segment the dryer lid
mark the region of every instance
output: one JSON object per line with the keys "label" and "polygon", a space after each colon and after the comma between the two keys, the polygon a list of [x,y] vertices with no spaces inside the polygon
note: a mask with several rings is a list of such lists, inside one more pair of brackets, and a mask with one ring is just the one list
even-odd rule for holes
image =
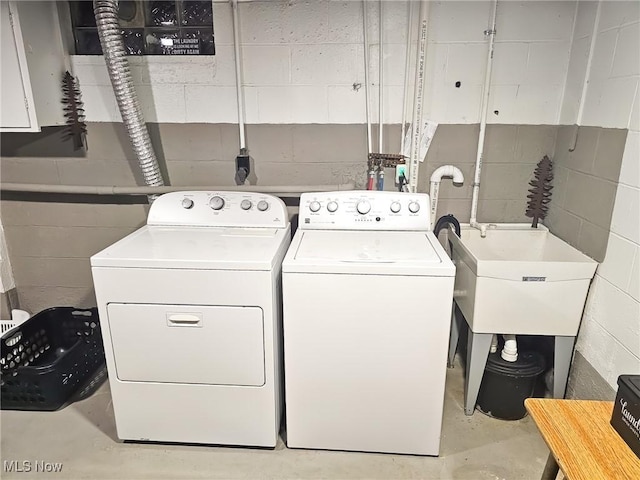
{"label": "dryer lid", "polygon": [[283,264],[283,271],[290,272],[345,273],[364,274],[454,276],[455,270],[451,261],[431,232],[363,231],[319,231],[299,231]]}
{"label": "dryer lid", "polygon": [[93,267],[147,268],[237,270],[270,270],[274,268],[278,253],[289,237],[289,228],[226,228],[170,226],[145,226],[90,258]]}

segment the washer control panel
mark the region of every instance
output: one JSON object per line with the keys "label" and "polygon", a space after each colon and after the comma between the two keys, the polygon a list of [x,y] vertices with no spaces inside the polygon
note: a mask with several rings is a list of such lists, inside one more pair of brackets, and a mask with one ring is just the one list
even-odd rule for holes
{"label": "washer control panel", "polygon": [[340,191],[336,192],[302,193],[300,200],[299,229],[380,230],[412,230],[427,231],[431,230],[429,210],[429,194],[418,194],[377,191]]}
{"label": "washer control panel", "polygon": [[151,206],[147,221],[147,225],[213,226],[244,227],[260,227],[285,228],[289,223],[286,207],[283,201],[277,197],[271,195],[251,192],[202,191],[168,192],[155,200]]}

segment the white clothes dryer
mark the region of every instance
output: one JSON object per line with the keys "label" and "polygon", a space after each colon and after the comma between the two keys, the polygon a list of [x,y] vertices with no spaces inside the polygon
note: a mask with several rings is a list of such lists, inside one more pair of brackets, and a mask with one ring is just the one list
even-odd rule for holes
{"label": "white clothes dryer", "polygon": [[161,196],[151,205],[147,225],[90,258],[101,323],[118,437],[126,440],[198,443],[274,447],[277,441],[282,409],[281,363],[281,263],[290,242],[290,228],[285,203],[275,197],[253,192],[174,192]]}
{"label": "white clothes dryer", "polygon": [[431,455],[438,455],[442,422],[447,352],[455,267],[431,231],[428,195],[371,191],[302,194],[300,204],[299,227],[283,263],[283,316],[287,443],[289,447]]}

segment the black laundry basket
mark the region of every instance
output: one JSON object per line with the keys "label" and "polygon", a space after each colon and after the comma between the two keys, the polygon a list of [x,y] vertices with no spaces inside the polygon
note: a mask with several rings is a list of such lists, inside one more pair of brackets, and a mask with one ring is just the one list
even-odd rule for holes
{"label": "black laundry basket", "polygon": [[97,308],[81,309],[70,307],[57,307],[42,311],[2,337],[1,344],[0,373],[1,409],[53,411],[91,394],[106,378],[105,358]]}
{"label": "black laundry basket", "polygon": [[538,376],[544,372],[545,364],[543,356],[536,352],[519,352],[517,362],[509,362],[502,359],[500,353],[489,354],[478,397],[478,407],[481,412],[492,417],[507,420],[517,420],[523,418],[526,414],[524,403],[525,399],[533,396],[535,386]]}

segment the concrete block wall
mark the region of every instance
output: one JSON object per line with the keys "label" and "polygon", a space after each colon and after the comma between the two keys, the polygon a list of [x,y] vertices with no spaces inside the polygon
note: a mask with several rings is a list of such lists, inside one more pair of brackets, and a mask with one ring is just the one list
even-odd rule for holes
{"label": "concrete block wall", "polygon": [[[247,123],[315,123],[365,123],[364,61],[362,3],[357,1],[289,1],[257,1],[241,3],[239,8]],[[577,3],[573,1],[508,1],[499,4],[490,122],[505,124],[555,124],[559,121]],[[237,119],[232,20],[229,3],[214,4],[215,57],[131,57],[132,72],[147,121],[165,123],[235,123]],[[430,6],[426,73],[425,110],[428,117],[441,123],[478,123],[486,60],[487,44],[484,33],[490,21],[491,1],[433,1]],[[417,38],[416,28],[409,28],[407,2],[387,1],[383,4],[384,72],[384,123],[401,123],[407,32]],[[72,66],[80,81],[88,122],[121,121],[102,57],[72,56]],[[368,19],[370,70],[372,89],[371,117],[377,120],[379,2],[370,2]],[[417,26],[417,2],[413,2],[415,11],[413,27]],[[414,64],[415,46],[410,58]]]}
{"label": "concrete block wall", "polygon": [[[584,193],[575,192],[574,209],[603,212],[604,204],[609,204],[614,193],[610,225],[605,229],[606,221],[589,225],[590,235],[605,236],[608,241],[604,257],[590,290],[576,347],[582,357],[615,389],[618,374],[640,374],[640,134],[639,109],[640,56],[637,51],[640,40],[640,3],[633,1],[593,2],[581,1],[579,5],[562,116],[564,123],[580,123],[577,148],[573,153],[565,153],[567,171],[566,184],[572,184],[574,189],[584,189]],[[620,154],[620,137],[626,137],[622,153],[620,170],[610,167],[611,158]],[[577,224],[569,211],[562,221],[568,237]],[[573,138],[573,132],[561,130],[558,134],[559,140],[566,135]],[[592,38],[594,46],[589,70],[587,66]],[[576,371],[571,375],[582,376],[583,371]],[[608,131],[606,139],[602,135],[602,131]],[[606,148],[597,147],[604,141]],[[564,207],[569,210],[566,197]],[[586,92],[581,93],[586,82]]]}
{"label": "concrete block wall", "polygon": [[[146,218],[146,206],[48,202],[35,198],[29,200],[3,197],[0,206],[21,306],[35,312],[53,305],[91,306],[95,301],[91,279],[89,257],[143,224]],[[356,180],[356,187],[362,187],[365,177],[366,144],[363,125],[248,125],[247,137],[252,143],[252,153],[258,160],[254,166],[258,184],[336,184]],[[76,157],[60,145],[59,130],[46,131],[23,142],[23,136],[3,135],[0,173],[4,182],[39,182],[47,184],[132,185],[141,183],[122,124],[92,122],[88,125],[90,147],[86,157]],[[489,185],[480,196],[479,216],[487,221],[528,221],[524,215],[528,182],[536,164],[543,154],[552,152],[558,126],[489,125],[486,147],[487,160],[483,181]],[[152,139],[161,162],[173,185],[232,185],[238,138],[237,127],[227,124],[150,124]],[[467,179],[472,179],[479,126],[464,125],[440,125],[420,173],[419,183],[421,191],[427,191],[430,174],[441,165],[455,163],[462,169]],[[441,187],[438,214],[454,213],[461,221],[468,221],[470,214],[471,182],[459,187],[445,180]],[[399,125],[387,126],[386,135],[394,149],[399,148]]]}

